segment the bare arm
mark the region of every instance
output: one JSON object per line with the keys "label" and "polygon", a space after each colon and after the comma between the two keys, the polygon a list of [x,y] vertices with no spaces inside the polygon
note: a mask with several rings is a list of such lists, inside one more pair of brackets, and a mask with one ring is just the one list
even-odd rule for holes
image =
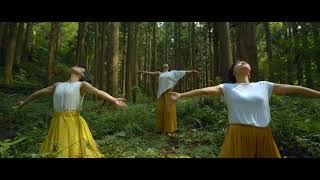
{"label": "bare arm", "polygon": [[124,104],[125,99],[123,98],[116,98],[110,95],[104,91],[98,89],[91,85],[90,83],[86,82],[82,82],[81,87],[81,94],[84,94],[84,92],[88,92],[92,94],[96,95],[101,98],[108,101],[112,102],[117,106],[119,107],[126,106],[125,102]]}
{"label": "bare arm", "polygon": [[273,91],[274,94],[281,95],[301,95],[309,97],[320,97],[320,92],[312,89],[300,86],[289,85],[283,84],[274,84]]}
{"label": "bare arm", "polygon": [[21,101],[15,106],[12,108],[16,109],[20,108],[37,99],[41,97],[42,96],[47,95],[51,95],[54,91],[55,87],[60,83],[55,83],[54,85],[47,87],[37,91],[29,96],[23,101]]}
{"label": "bare arm", "polygon": [[186,73],[194,73],[199,74],[200,72],[196,70],[186,70]]}
{"label": "bare arm", "polygon": [[159,71],[152,72],[148,71],[140,71],[137,73],[141,73],[151,75],[160,75],[161,72]]}
{"label": "bare arm", "polygon": [[177,101],[181,98],[188,98],[198,96],[218,96],[223,95],[222,87],[221,85],[217,85],[219,86],[208,87],[200,89],[198,89],[183,93],[171,92],[170,91],[171,96],[171,100],[173,101]]}

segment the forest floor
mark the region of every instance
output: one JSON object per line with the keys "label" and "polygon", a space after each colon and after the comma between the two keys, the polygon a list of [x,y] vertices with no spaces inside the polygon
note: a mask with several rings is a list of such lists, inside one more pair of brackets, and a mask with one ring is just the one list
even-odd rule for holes
{"label": "forest floor", "polygon": [[[82,115],[86,120],[94,137],[99,145],[105,157],[120,158],[215,158],[219,153],[227,127],[227,111],[225,105],[219,101],[219,98],[198,98],[181,101],[177,104],[178,133],[170,137],[164,134],[155,133],[155,103],[143,98],[138,104],[129,104],[127,108],[119,109],[102,105],[102,101],[94,101],[89,94],[85,99]],[[27,94],[33,91],[36,87],[24,85],[20,87],[0,88],[0,157],[28,158],[33,157],[40,157],[38,153],[39,147],[46,136],[50,120],[46,118],[47,112],[51,112],[50,103],[51,97],[44,97],[16,111],[10,109],[16,102],[25,98]],[[320,157],[320,100],[298,97],[283,97],[273,96],[271,100],[272,128],[274,137],[283,158]]]}

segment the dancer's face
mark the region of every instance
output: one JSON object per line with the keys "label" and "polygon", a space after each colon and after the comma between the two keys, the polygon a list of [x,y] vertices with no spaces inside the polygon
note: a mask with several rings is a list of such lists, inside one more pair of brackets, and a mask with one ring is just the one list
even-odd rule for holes
{"label": "dancer's face", "polygon": [[163,71],[169,71],[169,65],[168,64],[164,64],[163,67]]}
{"label": "dancer's face", "polygon": [[81,77],[83,77],[85,72],[85,69],[81,67],[75,66],[71,68],[71,73],[78,75]]}
{"label": "dancer's face", "polygon": [[235,76],[240,75],[246,75],[250,76],[251,68],[249,64],[247,62],[243,61],[239,61],[234,67],[234,74]]}

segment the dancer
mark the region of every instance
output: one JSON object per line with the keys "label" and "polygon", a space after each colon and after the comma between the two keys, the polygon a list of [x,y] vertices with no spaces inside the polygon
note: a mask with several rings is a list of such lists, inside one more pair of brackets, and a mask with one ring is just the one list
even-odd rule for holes
{"label": "dancer", "polygon": [[194,70],[170,70],[168,64],[163,64],[163,72],[158,71],[154,72],[140,71],[138,72],[150,75],[159,76],[159,78],[158,83],[159,83],[157,95],[156,116],[156,127],[157,131],[161,132],[168,133],[168,135],[172,135],[169,133],[173,133],[177,130],[176,111],[176,105],[172,103],[169,107],[168,105],[169,97],[168,93],[172,91],[172,90],[180,79],[184,77],[187,73],[199,73],[198,71]]}
{"label": "dancer", "polygon": [[226,83],[216,86],[199,89],[183,93],[171,92],[170,95],[171,104],[182,98],[207,95],[216,96],[222,96],[228,108],[228,114],[229,128],[225,136],[221,151],[219,155],[220,158],[279,158],[281,157],[275,142],[273,138],[271,129],[269,125],[271,119],[270,114],[269,99],[273,93],[279,95],[288,95],[297,94],[312,97],[320,97],[320,92],[305,87],[273,83],[267,81],[249,82],[251,68],[249,64],[243,61],[241,61],[232,65],[228,73],[229,78],[232,83]]}
{"label": "dancer", "polygon": [[90,84],[89,76],[86,67],[81,67],[75,66],[71,68],[71,74],[69,80],[65,82],[58,82],[53,85],[38,91],[26,98],[25,101],[20,101],[17,106],[12,108],[17,109],[44,95],[53,95],[53,104],[54,114],[52,119],[47,137],[40,147],[40,154],[49,154],[48,157],[77,158],[99,158],[103,156],[98,149],[87,124],[84,118],[80,114],[81,109],[85,93],[88,92],[109,101],[113,102],[115,106],[120,107],[126,106],[124,98],[115,98],[103,91],[97,89]]}

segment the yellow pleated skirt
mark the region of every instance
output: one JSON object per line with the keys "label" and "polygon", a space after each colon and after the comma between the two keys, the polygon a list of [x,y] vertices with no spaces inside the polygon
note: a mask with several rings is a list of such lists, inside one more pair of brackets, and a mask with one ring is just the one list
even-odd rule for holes
{"label": "yellow pleated skirt", "polygon": [[50,126],[48,134],[45,140],[42,144],[40,148],[40,154],[44,154],[48,157],[65,158],[99,158],[103,157],[103,156],[98,149],[87,124],[83,117],[80,114],[80,112],[56,112],[53,116]]}
{"label": "yellow pleated skirt", "polygon": [[177,126],[176,107],[176,103],[172,104],[169,107],[169,100],[170,96],[169,92],[171,92],[171,90],[169,90],[167,91],[161,95],[162,96],[158,99],[156,107],[156,129],[161,132],[170,133],[172,133],[176,131],[177,130]]}
{"label": "yellow pleated skirt", "polygon": [[262,128],[246,125],[236,124],[232,124],[229,128],[226,134],[219,157],[220,158],[281,158],[279,151],[273,138],[271,128],[269,127]]}

